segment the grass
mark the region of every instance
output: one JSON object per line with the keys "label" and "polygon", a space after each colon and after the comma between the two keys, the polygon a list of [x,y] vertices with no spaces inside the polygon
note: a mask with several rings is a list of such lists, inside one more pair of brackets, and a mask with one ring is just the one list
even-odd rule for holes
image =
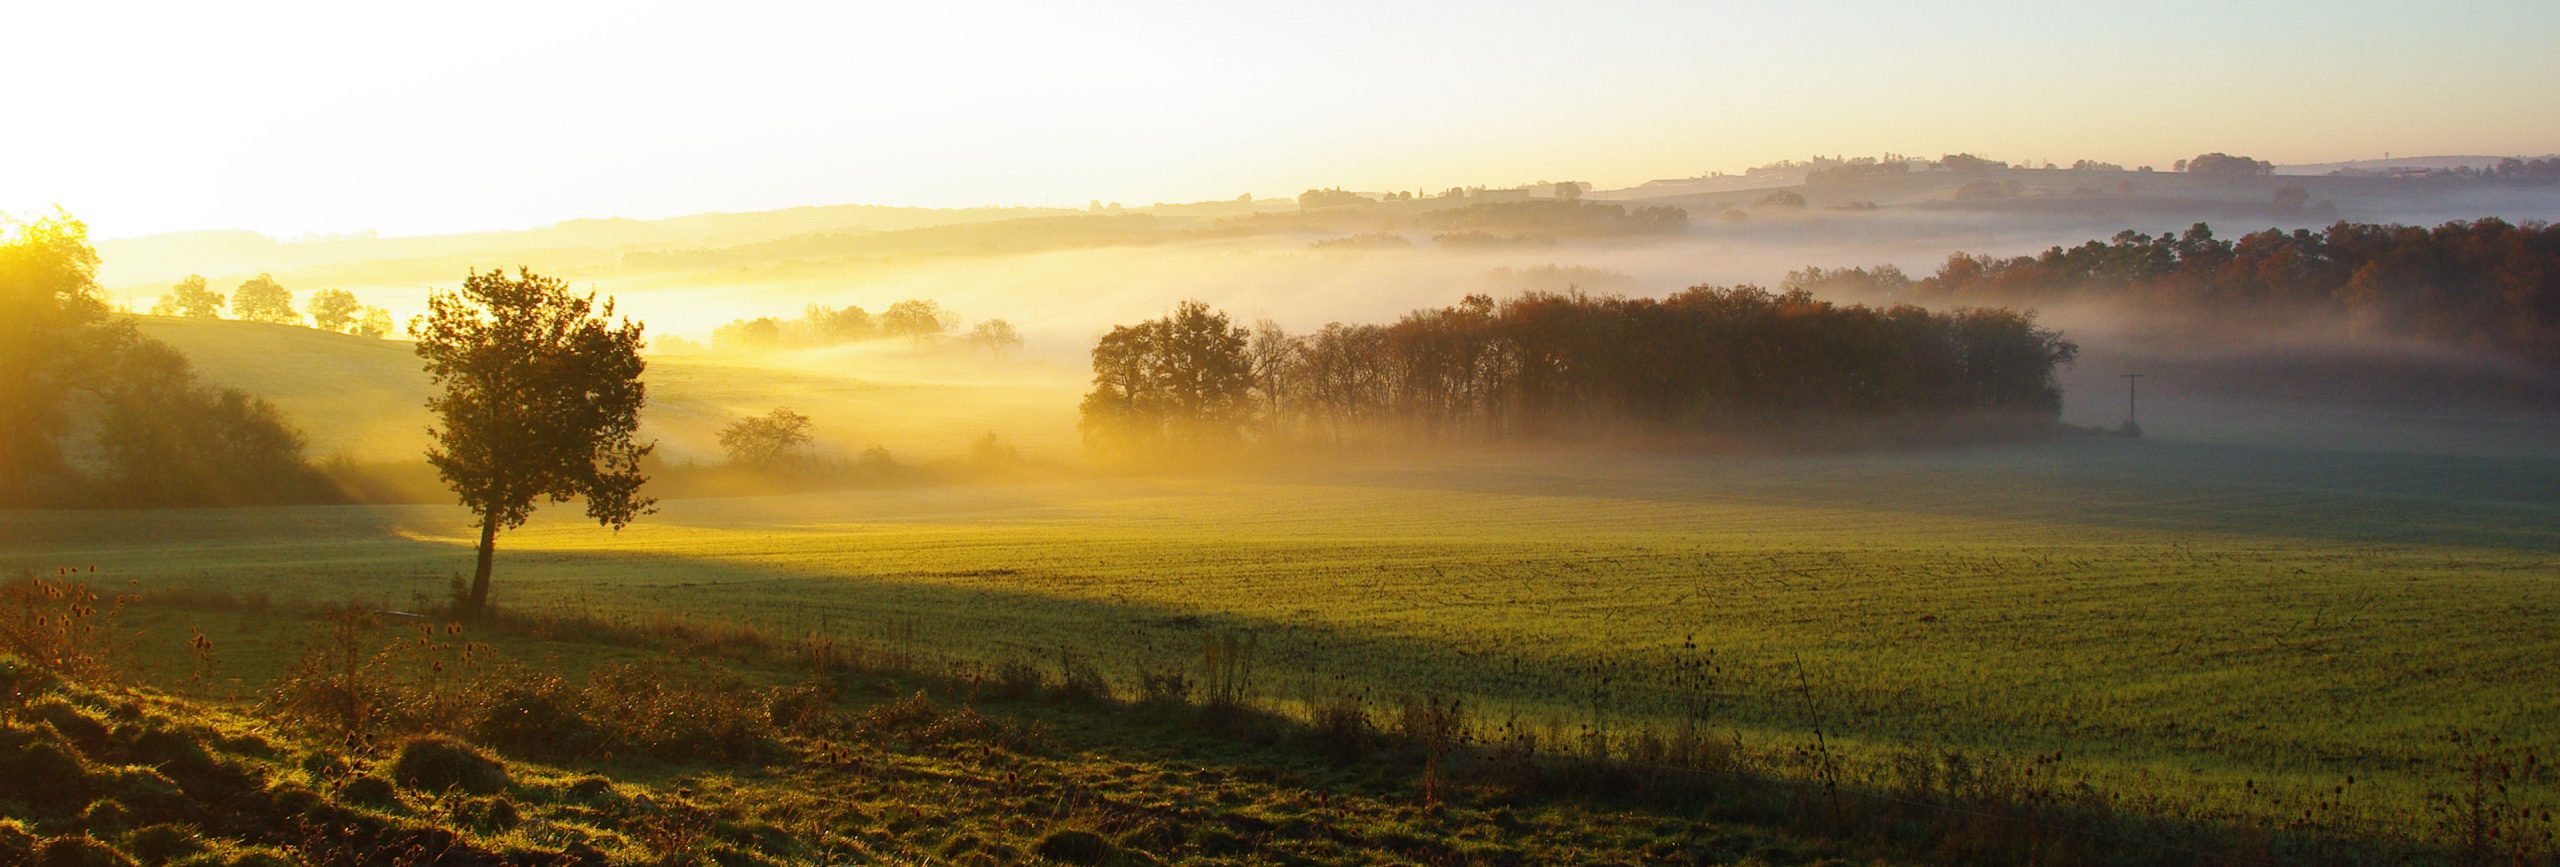
{"label": "grass", "polygon": [[[0,860],[45,864],[432,864],[1237,863],[1536,863],[1577,860],[1760,864],[1886,862],[1863,847],[1655,809],[1490,798],[1416,806],[1393,756],[1347,767],[1259,736],[1219,738],[1172,713],[1053,693],[979,706],[961,682],[883,671],[786,669],[769,657],[703,658],[676,644],[643,639],[621,645],[657,658],[656,688],[633,691],[612,662],[582,653],[557,669],[606,693],[560,713],[579,727],[603,733],[602,750],[560,751],[561,743],[487,736],[486,725],[529,707],[520,694],[557,678],[504,663],[507,649],[577,650],[583,642],[502,630],[468,635],[361,617],[280,617],[272,610],[259,619],[325,633],[312,648],[327,657],[345,642],[371,656],[359,683],[394,707],[429,702],[468,709],[446,716],[382,715],[353,729],[329,719],[337,703],[287,688],[263,703],[202,701],[102,680],[68,680],[0,653],[0,846]],[[755,748],[732,754],[651,737],[743,729]],[[456,646],[473,647],[481,662],[452,667]]]}
{"label": "grass", "polygon": [[[1120,684],[1198,659],[1203,635],[1253,634],[1255,701],[1302,715],[1343,694],[1455,696],[1477,721],[1508,721],[1576,744],[1598,732],[1613,751],[1692,717],[1772,754],[1813,743],[1867,769],[1944,751],[2016,761],[2055,754],[2054,773],[2163,810],[2284,817],[2354,777],[2349,814],[2410,837],[2437,834],[2428,794],[2455,790],[2462,756],[2445,734],[2456,729],[2546,746],[2560,738],[2560,635],[2551,625],[2560,610],[2560,469],[2540,458],[2359,454],[2145,441],[1828,457],[1473,456],[1423,464],[1180,480],[1138,478],[672,502],[647,522],[613,535],[558,513],[502,540],[496,598],[512,611],[636,624],[685,620],[910,644],[987,664],[1080,655]],[[359,597],[397,608],[439,597],[469,562],[467,516],[427,506],[0,515],[0,551],[31,566],[97,563],[138,587],[320,601]],[[294,641],[257,618],[161,608],[134,612],[165,637],[203,621],[235,678],[280,670]],[[2520,782],[2548,803],[2552,781]]]}

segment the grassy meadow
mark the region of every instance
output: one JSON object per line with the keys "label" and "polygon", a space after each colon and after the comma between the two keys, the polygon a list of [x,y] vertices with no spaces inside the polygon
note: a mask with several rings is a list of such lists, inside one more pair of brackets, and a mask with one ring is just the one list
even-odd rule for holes
{"label": "grassy meadow", "polygon": [[[674,501],[619,535],[556,513],[501,539],[496,600],[503,609],[638,624],[671,619],[892,644],[979,664],[1085,659],[1115,682],[1197,666],[1204,635],[1251,633],[1257,698],[1302,713],[1347,694],[1382,707],[1407,694],[1459,697],[1476,725],[1541,731],[1552,743],[1613,743],[1694,721],[1751,749],[1779,752],[1814,738],[1866,767],[1946,752],[2017,761],[2058,751],[2064,777],[2157,809],[2280,818],[2352,778],[2341,812],[2399,833],[2432,834],[2432,794],[2456,785],[2454,729],[2543,744],[2560,735],[2560,581],[2560,463],[2531,456],[2435,456],[2112,438],[2007,447],[1856,455],[1484,454],[1185,478],[1091,476],[1018,484]],[[338,506],[251,510],[0,513],[0,548],[25,567],[98,564],[100,585],[290,602],[356,599],[394,609],[434,603],[470,565],[471,521],[458,507]],[[282,668],[311,632],[292,618],[145,608],[146,641],[175,642],[197,625],[224,647],[227,678],[254,685]]]}

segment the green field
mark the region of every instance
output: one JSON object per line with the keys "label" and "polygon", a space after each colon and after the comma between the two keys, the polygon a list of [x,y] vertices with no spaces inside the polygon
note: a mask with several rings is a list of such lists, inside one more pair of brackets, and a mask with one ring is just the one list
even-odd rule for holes
{"label": "green field", "polygon": [[[726,620],[857,638],[907,634],[928,651],[988,661],[1083,655],[1117,680],[1192,662],[1204,631],[1247,630],[1259,636],[1260,693],[1282,707],[1343,691],[1464,696],[1480,724],[1517,716],[1561,734],[1669,723],[1686,702],[1705,701],[1712,726],[1770,750],[1819,730],[1866,761],[1913,749],[2017,758],[2061,749],[2068,774],[2112,792],[2240,813],[2292,810],[2282,796],[2360,780],[2351,810],[2408,831],[2424,826],[2425,794],[2449,786],[2449,728],[2546,745],[2560,732],[2560,462],[2532,455],[2462,457],[2107,440],[1857,456],[1487,455],[1199,478],[1091,477],[1031,484],[677,501],[618,535],[557,513],[502,539],[496,600],[519,611]],[[345,506],[252,510],[0,513],[1,565],[90,565],[119,582],[309,600],[364,599],[395,608],[438,597],[470,564],[468,516],[458,508]],[[1691,639],[1719,672],[1703,692],[1669,686]]]}

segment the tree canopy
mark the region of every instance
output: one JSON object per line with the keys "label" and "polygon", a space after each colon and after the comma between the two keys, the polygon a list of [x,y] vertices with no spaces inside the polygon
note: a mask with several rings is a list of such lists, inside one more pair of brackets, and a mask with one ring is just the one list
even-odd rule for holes
{"label": "tree canopy", "polygon": [[[301,437],[267,401],[238,391],[200,386],[182,354],[136,333],[129,318],[111,314],[94,282],[97,260],[80,222],[59,214],[0,233],[0,503],[41,506],[150,505],[213,505],[320,501],[334,496],[303,458]],[[74,422],[95,432],[95,468],[83,470],[67,459]],[[202,289],[200,279],[180,283],[179,290]]]}
{"label": "tree canopy", "polygon": [[1105,449],[1137,451],[1164,447],[1213,448],[1237,442],[1250,415],[1253,371],[1246,354],[1249,334],[1226,316],[1197,301],[1184,301],[1168,316],[1111,330],[1093,350],[1094,389],[1082,400],[1082,427],[1088,442]]}
{"label": "tree canopy", "polygon": [[776,408],[765,415],[743,418],[723,428],[717,438],[733,464],[758,469],[780,468],[807,456],[805,450],[813,440],[810,434],[811,419],[788,408]]}
{"label": "tree canopy", "polygon": [[2055,370],[2076,357],[2076,346],[2022,313],[2005,310],[1930,311],[1910,306],[1877,308],[1820,301],[1806,293],[1700,286],[1660,300],[1533,291],[1502,302],[1478,294],[1448,308],[1417,311],[1390,325],[1334,323],[1295,337],[1266,321],[1249,333],[1193,301],[1166,318],[1113,329],[1094,349],[1095,386],[1082,405],[1088,441],[1098,447],[1133,451],[1233,441],[1246,429],[1265,439],[1393,436],[1502,438],[1618,428],[1665,432],[1721,430],[1833,417],[1987,418],[2013,422],[1999,429],[2049,427],[2061,409]]}
{"label": "tree canopy", "polygon": [[246,321],[280,324],[300,324],[303,318],[292,309],[292,293],[267,274],[262,273],[243,282],[233,294],[230,305],[236,318]]}
{"label": "tree canopy", "polygon": [[209,289],[205,278],[200,275],[190,275],[174,285],[169,293],[155,303],[151,311],[155,315],[200,318],[219,318],[226,303],[224,296]]}
{"label": "tree canopy", "polygon": [[598,306],[593,295],[572,295],[564,281],[520,269],[513,278],[502,271],[471,272],[459,291],[436,291],[428,297],[428,315],[412,324],[417,350],[437,391],[427,403],[437,422],[428,459],[443,480],[482,521],[475,580],[459,606],[465,616],[486,611],[495,539],[500,530],[522,526],[542,498],[556,503],[582,497],[589,517],[616,529],[653,510],[653,501],[639,491],[646,480],[638,464],[654,447],[635,442],[644,395],[641,325],[615,320],[611,299]]}

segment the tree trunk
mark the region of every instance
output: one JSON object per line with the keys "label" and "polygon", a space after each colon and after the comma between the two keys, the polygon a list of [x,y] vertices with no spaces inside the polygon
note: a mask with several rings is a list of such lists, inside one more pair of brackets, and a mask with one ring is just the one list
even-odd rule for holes
{"label": "tree trunk", "polygon": [[477,619],[486,613],[498,520],[494,514],[484,517],[477,555],[475,575],[467,597],[463,602],[462,609],[459,613],[464,619]]}

